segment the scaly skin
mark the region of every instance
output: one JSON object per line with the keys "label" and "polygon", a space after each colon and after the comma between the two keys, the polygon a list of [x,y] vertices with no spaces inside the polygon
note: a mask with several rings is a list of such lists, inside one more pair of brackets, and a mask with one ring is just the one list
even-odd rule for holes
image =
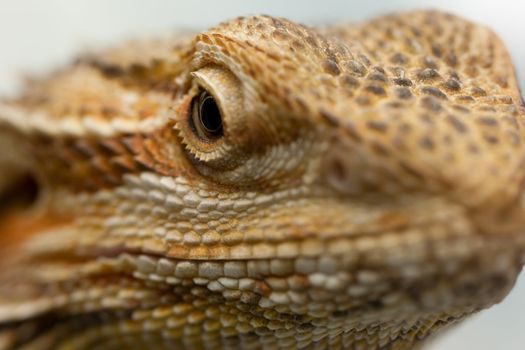
{"label": "scaly skin", "polygon": [[[203,33],[134,42],[98,54],[82,56],[76,63],[43,79],[30,82],[23,95],[0,103],[0,211],[0,348],[46,349],[211,348],[413,349],[437,330],[501,300],[510,291],[523,264],[525,212],[522,196],[525,173],[525,111],[508,54],[500,41],[489,29],[440,12],[415,12],[378,18],[360,25],[341,25],[317,29],[266,16],[233,19]],[[214,97],[222,114],[223,134],[213,139],[203,138],[191,118],[193,98],[205,89]],[[28,193],[21,177],[38,182],[38,200],[15,204],[17,189]]]}

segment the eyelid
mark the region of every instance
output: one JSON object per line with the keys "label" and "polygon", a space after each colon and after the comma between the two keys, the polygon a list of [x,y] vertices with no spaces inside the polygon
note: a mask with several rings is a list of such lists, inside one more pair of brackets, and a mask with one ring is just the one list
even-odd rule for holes
{"label": "eyelid", "polygon": [[[210,65],[189,73],[189,84],[185,96],[180,101],[177,120],[175,127],[179,132],[184,149],[201,173],[207,173],[206,168],[226,171],[235,167],[244,159],[239,155],[244,151],[238,141],[239,136],[246,124],[242,91],[240,82],[231,71],[217,65]],[[214,99],[222,117],[222,135],[212,142],[204,139],[195,133],[195,129],[191,126],[192,101],[203,90],[210,94]]]}
{"label": "eyelid", "polygon": [[195,84],[196,84],[212,95],[223,115],[223,118],[227,120],[231,116],[237,115],[238,116],[242,114],[244,106],[243,101],[242,91],[239,80],[228,70],[217,66],[212,66],[208,67],[204,67],[196,71],[190,73]]}

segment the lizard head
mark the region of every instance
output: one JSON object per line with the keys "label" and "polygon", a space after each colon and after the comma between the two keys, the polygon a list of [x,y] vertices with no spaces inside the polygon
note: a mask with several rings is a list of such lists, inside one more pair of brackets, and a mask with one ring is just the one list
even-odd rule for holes
{"label": "lizard head", "polygon": [[[507,53],[498,39],[488,30],[452,16],[434,12],[418,12],[410,15],[385,17],[362,25],[312,29],[286,20],[263,16],[234,19],[174,46],[161,43],[118,50],[98,58],[86,58],[49,81],[34,85],[22,99],[3,105],[0,113],[15,140],[23,133],[22,154],[28,156],[48,191],[37,212],[61,216],[54,228],[45,227],[27,244],[16,249],[29,256],[26,265],[45,262],[55,270],[59,259],[69,258],[59,274],[28,273],[19,261],[15,274],[57,285],[56,290],[80,288],[83,277],[104,283],[152,289],[161,294],[122,301],[120,308],[149,310],[159,303],[169,304],[168,287],[201,312],[204,300],[232,312],[244,312],[232,334],[243,335],[292,324],[298,344],[322,340],[334,327],[351,337],[367,336],[373,344],[381,344],[380,329],[386,329],[393,342],[410,345],[433,329],[500,300],[510,290],[521,267],[523,246],[520,236],[523,223],[521,197],[524,176],[523,107]],[[11,310],[12,319],[28,317]],[[139,57],[144,61],[128,63],[128,57]],[[201,320],[215,321],[212,311]],[[221,329],[232,329],[221,317]],[[315,327],[315,335],[299,340]]]}
{"label": "lizard head", "polygon": [[[242,189],[254,197],[243,199],[256,220],[239,237],[241,245],[251,241],[252,246],[236,258],[274,259],[278,257],[295,259],[295,273],[311,275],[309,281],[325,293],[347,293],[349,298],[326,305],[325,311],[347,309],[375,312],[393,300],[402,299],[419,313],[473,310],[493,303],[509,291],[521,266],[523,218],[521,198],[525,173],[522,122],[524,108],[505,48],[491,31],[448,15],[427,13],[419,17],[421,31],[409,24],[397,27],[397,17],[373,22],[364,27],[315,30],[281,19],[266,17],[236,19],[197,36],[190,51],[189,71],[178,110],[177,125],[185,150],[198,173],[215,183]],[[311,298],[301,308],[320,307]],[[455,24],[448,31],[440,27],[444,20]],[[450,46],[449,38],[460,34],[457,42]]]}

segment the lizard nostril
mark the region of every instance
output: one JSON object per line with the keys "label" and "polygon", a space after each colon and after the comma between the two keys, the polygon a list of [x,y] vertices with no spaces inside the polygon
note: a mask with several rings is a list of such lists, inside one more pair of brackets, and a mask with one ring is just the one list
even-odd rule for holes
{"label": "lizard nostril", "polygon": [[341,152],[333,152],[335,153],[328,154],[325,160],[324,168],[325,178],[330,186],[339,192],[347,194],[355,194],[359,193],[362,187],[359,178],[355,172],[355,168],[352,164],[352,158],[347,156]]}
{"label": "lizard nostril", "polygon": [[336,181],[343,182],[346,180],[347,174],[347,170],[345,166],[341,160],[337,158],[336,158],[332,160],[331,165],[330,163],[332,175]]}

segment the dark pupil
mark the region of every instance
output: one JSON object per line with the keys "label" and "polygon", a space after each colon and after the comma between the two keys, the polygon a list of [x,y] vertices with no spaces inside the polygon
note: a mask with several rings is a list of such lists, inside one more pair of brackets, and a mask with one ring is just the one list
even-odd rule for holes
{"label": "dark pupil", "polygon": [[222,131],[222,120],[220,111],[213,97],[205,92],[200,95],[199,118],[201,123],[205,130],[209,133],[215,135],[220,135]]}

